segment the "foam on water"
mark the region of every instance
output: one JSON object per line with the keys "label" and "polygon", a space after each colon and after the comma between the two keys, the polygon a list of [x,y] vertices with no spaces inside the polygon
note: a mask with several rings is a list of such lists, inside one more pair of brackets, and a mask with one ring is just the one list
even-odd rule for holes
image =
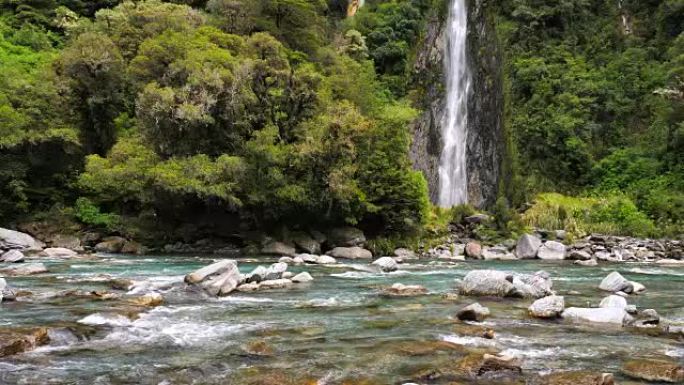
{"label": "foam on water", "polygon": [[440,336],[443,341],[453,343],[459,345],[481,347],[497,347],[499,346],[497,342],[493,340],[480,337],[463,336],[451,335]]}
{"label": "foam on water", "polygon": [[130,319],[122,315],[116,314],[96,313],[85,317],[76,322],[88,325],[97,326],[128,326],[132,324]]}

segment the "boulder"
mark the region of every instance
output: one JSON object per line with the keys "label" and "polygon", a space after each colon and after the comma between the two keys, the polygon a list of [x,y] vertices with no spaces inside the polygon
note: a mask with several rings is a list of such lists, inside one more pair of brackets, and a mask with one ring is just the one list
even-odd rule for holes
{"label": "boulder", "polygon": [[252,283],[247,283],[239,285],[236,289],[237,291],[242,292],[251,292],[259,290],[260,286],[260,284],[255,282],[250,282]]}
{"label": "boulder", "polygon": [[66,248],[72,250],[79,251],[83,251],[83,246],[82,248],[81,240],[77,237],[73,235],[69,235],[57,234],[50,239],[49,243],[51,247],[60,248]]}
{"label": "boulder", "polygon": [[381,271],[386,272],[390,272],[395,271],[399,268],[397,263],[393,258],[389,257],[382,257],[372,262],[372,265],[374,265],[379,267]]}
{"label": "boulder", "polygon": [[542,244],[537,253],[537,258],[544,260],[561,260],[565,259],[566,253],[566,246],[560,242],[552,241],[548,241]]}
{"label": "boulder", "polygon": [[286,272],[283,272],[281,277],[285,279],[292,279],[295,275],[295,274],[289,271],[284,271]]}
{"label": "boulder", "polygon": [[638,359],[625,362],[622,368],[622,372],[626,375],[630,377],[642,380],[657,382],[680,383],[684,382],[684,366],[676,362],[663,360]]}
{"label": "boulder", "polygon": [[503,246],[496,246],[494,247],[485,248],[482,252],[482,256],[484,260],[513,260],[517,259],[515,255],[509,252],[507,248]]}
{"label": "boulder", "polygon": [[119,252],[126,254],[140,255],[144,253],[145,251],[145,247],[141,244],[137,242],[133,241],[126,241]]}
{"label": "boulder", "polygon": [[282,274],[288,269],[288,264],[279,262],[272,264],[266,271],[263,280],[274,280],[282,278]]}
{"label": "boulder", "polygon": [[422,295],[427,293],[427,289],[425,287],[418,285],[406,285],[399,283],[395,283],[390,287],[383,289],[383,293],[390,296],[411,296]]}
{"label": "boulder", "polygon": [[245,282],[250,283],[258,283],[264,280],[268,271],[268,269],[263,266],[259,265],[261,266],[258,266],[254,269],[250,273],[246,275],[245,280]]}
{"label": "boulder", "polygon": [[641,328],[645,328],[652,327],[656,326],[660,324],[660,315],[653,309],[646,309],[638,313],[636,320],[633,321],[632,325]]}
{"label": "boulder", "polygon": [[567,259],[578,261],[583,261],[592,260],[592,256],[589,252],[582,250],[573,250],[568,254]]}
{"label": "boulder", "polygon": [[418,259],[418,257],[414,251],[404,248],[398,248],[394,250],[394,255],[397,260],[401,262],[409,260],[414,260]]}
{"label": "boulder", "polygon": [[0,250],[18,249],[28,251],[40,251],[45,245],[28,234],[3,228],[0,228]]}
{"label": "boulder", "polygon": [[473,224],[479,224],[489,222],[491,219],[491,217],[485,214],[481,213],[477,214],[465,217],[464,220],[466,223]]}
{"label": "boulder", "polygon": [[575,260],[574,264],[576,265],[588,267],[593,267],[598,266],[598,264],[597,260],[593,259],[588,259],[590,260]]}
{"label": "boulder", "polygon": [[538,299],[528,308],[529,312],[533,317],[542,318],[558,318],[564,310],[565,306],[564,297],[552,295]]}
{"label": "boulder", "polygon": [[525,234],[519,239],[517,243],[515,252],[518,258],[523,259],[532,259],[536,258],[538,251],[542,244],[541,240],[534,236],[529,234]]}
{"label": "boulder", "polygon": [[562,318],[574,322],[578,322],[599,323],[619,325],[621,326],[631,321],[631,317],[624,309],[614,308],[581,308],[571,307],[562,312]]}
{"label": "boulder", "polygon": [[465,247],[465,255],[470,258],[475,259],[481,259],[482,257],[482,247],[479,243],[475,242],[468,242]]}
{"label": "boulder", "polygon": [[285,243],[281,242],[269,242],[261,249],[260,253],[264,255],[287,256],[293,257],[296,255],[296,251],[294,247]]}
{"label": "boulder", "polygon": [[615,293],[620,291],[630,294],[633,290],[633,285],[619,273],[614,271],[607,276],[603,279],[599,286],[599,289],[606,291]]}
{"label": "boulder", "polygon": [[16,263],[23,262],[25,257],[23,253],[21,251],[14,249],[15,250],[10,250],[0,256],[0,262],[12,263]]}
{"label": "boulder", "polygon": [[302,272],[290,278],[292,279],[290,280],[295,283],[306,283],[311,282],[314,280],[312,276],[307,272]]}
{"label": "boulder", "polygon": [[512,372],[518,374],[522,372],[519,360],[511,356],[503,355],[493,355],[485,353],[471,353],[456,363],[455,370],[458,374],[470,377],[479,377],[488,374],[502,374],[506,372]]}
{"label": "boulder", "polygon": [[32,350],[39,346],[49,343],[48,330],[45,328],[38,328],[36,329],[0,329],[0,358]]}
{"label": "boulder", "polygon": [[43,250],[40,254],[41,256],[49,258],[70,258],[78,255],[77,252],[66,248],[56,247],[51,247]]}
{"label": "boulder", "polygon": [[343,227],[339,228],[336,228],[330,231],[327,242],[333,247],[347,247],[360,246],[366,243],[366,238],[364,234],[361,230],[356,228],[350,227]]}
{"label": "boulder", "polygon": [[94,248],[96,252],[113,253],[120,253],[126,242],[126,239],[116,236],[115,236],[105,238],[100,242],[96,244]]}
{"label": "boulder", "polygon": [[369,250],[364,249],[360,247],[354,246],[356,247],[337,247],[326,253],[330,256],[334,258],[353,259],[372,259],[373,255]]}
{"label": "boulder", "polygon": [[27,264],[22,264],[0,269],[0,273],[3,273],[10,276],[22,276],[38,274],[45,273],[48,271],[45,266],[41,263],[31,263]]}
{"label": "boulder", "polygon": [[309,234],[302,232],[298,232],[294,234],[291,237],[296,247],[307,253],[314,254],[321,254],[321,244],[311,236]]}
{"label": "boulder", "polygon": [[237,266],[237,263],[227,266],[227,269],[218,275],[214,275],[205,280],[200,283],[201,287],[211,295],[226,295],[235,290],[242,280],[242,278]]}
{"label": "boulder", "polygon": [[564,371],[562,372],[558,372],[545,375],[540,378],[540,385],[615,385],[613,373],[598,373],[583,371]]}
{"label": "boulder", "polygon": [[207,266],[201,268],[192,273],[185,276],[185,282],[191,284],[195,284],[199,283],[203,281],[208,277],[213,275],[217,275],[237,268],[237,262],[233,260],[228,259],[224,259]]}
{"label": "boulder", "polygon": [[555,294],[552,290],[553,284],[548,273],[544,271],[539,271],[533,274],[515,274],[513,277],[513,284],[515,288],[515,292],[513,296],[528,298],[540,298]]}
{"label": "boulder", "polygon": [[541,271],[534,274],[512,274],[504,272],[492,270],[473,270],[468,273],[460,284],[459,289],[460,293],[464,295],[485,296],[512,297],[540,298],[554,293],[551,290],[552,286],[552,282],[549,277],[548,273]]}
{"label": "boulder", "polygon": [[337,263],[336,259],[328,255],[322,255],[318,256],[315,263],[320,264],[335,264]]}
{"label": "boulder", "polygon": [[615,295],[611,295],[606,297],[600,302],[599,307],[604,308],[611,308],[626,309],[628,305],[626,299],[620,296]]}
{"label": "boulder", "polygon": [[279,289],[288,288],[292,286],[293,282],[292,280],[288,279],[277,279],[273,280],[267,280],[260,283],[260,289]]}
{"label": "boulder", "polygon": [[632,293],[637,294],[644,292],[646,289],[646,287],[640,283],[634,281],[630,281],[630,282],[632,286]]}
{"label": "boulder", "polygon": [[464,321],[472,321],[481,322],[489,316],[490,312],[488,308],[484,307],[478,303],[474,303],[464,307],[458,311],[456,315],[459,320]]}

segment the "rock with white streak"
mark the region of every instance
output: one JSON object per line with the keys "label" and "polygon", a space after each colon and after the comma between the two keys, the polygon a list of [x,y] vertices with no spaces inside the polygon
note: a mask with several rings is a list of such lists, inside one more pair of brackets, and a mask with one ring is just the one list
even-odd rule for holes
{"label": "rock with white streak", "polygon": [[0,250],[18,249],[25,251],[41,251],[45,245],[28,234],[3,228],[0,228]]}
{"label": "rock with white streak", "polygon": [[372,262],[372,265],[379,267],[382,272],[390,272],[395,271],[399,268],[397,263],[393,258],[389,257],[382,257]]}
{"label": "rock with white streak", "polygon": [[607,276],[603,279],[599,286],[599,289],[606,291],[615,293],[620,291],[630,294],[634,289],[633,284],[623,277],[620,273],[613,271]]}

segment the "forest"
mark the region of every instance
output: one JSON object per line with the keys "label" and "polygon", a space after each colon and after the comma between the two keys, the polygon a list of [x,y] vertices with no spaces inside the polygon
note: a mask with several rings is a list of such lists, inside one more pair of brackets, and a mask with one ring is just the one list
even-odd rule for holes
{"label": "forest", "polygon": [[[77,228],[92,228],[150,242],[197,239],[223,231],[267,231],[353,225],[378,238],[421,233],[444,219],[452,220],[471,208],[443,210],[430,205],[425,178],[413,168],[407,152],[412,139],[411,123],[420,114],[414,60],[428,22],[445,17],[446,0],[368,0],[354,17],[348,17],[346,0],[212,0],[162,1],[0,0],[0,224],[49,221]],[[497,219],[485,230],[504,237],[520,234],[528,227],[566,228],[574,231],[675,238],[684,232],[684,0],[504,0],[484,2],[493,16],[503,56],[506,106],[505,121],[513,150],[507,160],[512,185],[488,211]]]}

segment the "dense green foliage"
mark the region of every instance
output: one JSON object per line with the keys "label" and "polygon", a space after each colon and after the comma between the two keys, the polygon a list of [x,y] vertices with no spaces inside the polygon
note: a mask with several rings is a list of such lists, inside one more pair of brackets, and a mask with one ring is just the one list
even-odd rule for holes
{"label": "dense green foliage", "polygon": [[[5,12],[0,45],[2,90],[0,94],[0,157],[7,158],[0,172],[3,187],[0,215],[4,220],[32,212],[45,194],[50,198],[44,205],[73,205],[74,217],[85,225],[126,231],[125,220],[138,225],[148,219],[180,225],[189,221],[188,212],[210,212],[217,216],[237,216],[245,224],[268,229],[283,225],[295,227],[357,224],[375,233],[404,233],[420,230],[428,211],[427,186],[421,174],[411,169],[407,153],[410,140],[408,125],[417,112],[392,94],[375,73],[374,61],[369,60],[365,37],[338,24],[340,15],[328,14],[327,2],[302,0],[213,0],[206,2],[165,2],[149,0],[105,2],[36,1],[29,4],[1,3]],[[394,66],[398,75],[408,63],[405,58]],[[54,178],[50,188],[63,189],[57,194],[44,188]],[[417,34],[419,23],[409,29]]]}
{"label": "dense green foliage", "polygon": [[[509,125],[517,146],[522,171],[530,199],[540,190],[608,197],[617,196],[620,201],[631,200],[638,210],[656,223],[659,234],[678,234],[684,229],[684,171],[682,153],[684,119],[684,2],[680,0],[647,1],[566,0],[554,2],[538,0],[506,0],[497,5],[497,27],[504,47],[510,108]],[[618,215],[614,219],[622,234],[626,231]]]}

